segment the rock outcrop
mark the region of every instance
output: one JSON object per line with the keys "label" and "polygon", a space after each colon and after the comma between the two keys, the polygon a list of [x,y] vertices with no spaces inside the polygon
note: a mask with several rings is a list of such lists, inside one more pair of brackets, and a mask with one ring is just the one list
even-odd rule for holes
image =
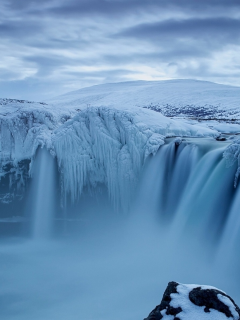
{"label": "rock outcrop", "polygon": [[195,320],[199,319],[204,320],[222,320],[227,319],[240,320],[240,310],[232,298],[222,291],[216,288],[210,286],[194,285],[187,285],[174,282],[169,282],[169,283],[165,291],[161,303],[143,320],[159,320],[163,319],[174,320]]}

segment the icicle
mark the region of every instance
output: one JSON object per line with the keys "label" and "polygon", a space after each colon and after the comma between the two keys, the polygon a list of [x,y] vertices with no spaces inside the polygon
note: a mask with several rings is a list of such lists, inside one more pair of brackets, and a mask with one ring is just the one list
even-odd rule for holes
{"label": "icicle", "polygon": [[137,182],[140,171],[146,159],[149,154],[155,154],[158,149],[164,142],[162,135],[155,133],[150,130],[144,130],[136,124],[129,113],[105,108],[89,108],[77,115],[56,131],[53,139],[53,143],[57,157],[60,170],[62,174],[63,188],[65,195],[70,194],[73,202],[81,195],[84,187],[89,186],[95,186],[99,183],[105,183],[108,189],[109,196],[116,208],[127,210]]}
{"label": "icicle", "polygon": [[226,161],[227,168],[233,165],[237,162],[238,167],[236,172],[235,174],[234,185],[235,189],[237,186],[238,180],[240,173],[240,139],[239,139],[234,142],[234,143],[227,147],[223,154],[223,156]]}

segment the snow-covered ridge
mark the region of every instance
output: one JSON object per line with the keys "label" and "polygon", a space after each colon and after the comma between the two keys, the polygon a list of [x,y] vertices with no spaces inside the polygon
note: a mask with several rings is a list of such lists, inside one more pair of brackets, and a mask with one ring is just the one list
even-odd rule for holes
{"label": "snow-covered ridge", "polygon": [[33,157],[39,144],[48,144],[50,132],[55,128],[55,122],[54,115],[47,110],[45,110],[39,105],[37,109],[34,103],[29,106],[28,109],[19,107],[16,104],[7,109],[8,105],[4,106],[4,111],[1,107],[0,117],[1,139],[1,144],[0,148],[1,156],[1,161],[11,161],[16,162]]}
{"label": "snow-covered ridge", "polygon": [[[165,137],[180,137],[184,136],[193,137],[215,137],[219,135],[219,131],[210,127],[205,123],[201,123],[187,119],[177,119],[166,117],[160,113],[139,107],[139,102],[144,107],[153,101],[159,102],[161,97],[169,101],[172,99],[172,94],[177,87],[180,93],[183,87],[188,93],[194,87],[203,85],[207,91],[208,83],[172,81],[168,82],[138,82],[99,86],[83,89],[77,92],[65,95],[47,103],[33,103],[28,101],[5,99],[0,99],[0,173],[2,177],[10,172],[5,170],[7,164],[10,164],[11,172],[17,177],[22,174],[18,171],[20,161],[28,159],[32,164],[38,147],[46,147],[57,159],[62,177],[63,191],[65,195],[70,194],[73,200],[79,197],[84,187],[94,187],[98,184],[105,184],[108,188],[110,198],[116,206],[127,207],[142,167],[149,154],[155,154],[164,141]],[[236,88],[229,87],[231,91],[238,92]],[[165,88],[169,88],[168,95]]]}
{"label": "snow-covered ridge", "polygon": [[220,106],[208,105],[198,105],[200,106],[193,105],[189,105],[177,106],[166,104],[168,105],[155,105],[151,104],[144,107],[155,111],[159,112],[168,117],[180,117],[184,118],[184,117],[192,119],[201,121],[206,120],[216,120],[236,123],[240,123],[240,113],[238,108],[226,109]]}
{"label": "snow-covered ridge", "polygon": [[12,99],[6,99],[0,98],[0,114],[1,116],[5,116],[20,110],[26,110],[30,107],[29,106],[36,109],[42,106],[47,106],[47,103],[43,102],[35,102],[26,100]]}
{"label": "snow-covered ridge", "polygon": [[93,106],[99,106],[101,105],[115,107],[119,109],[131,108],[135,106],[149,108],[157,111],[161,111],[165,116],[177,116],[181,114],[192,116],[200,116],[214,118],[218,117],[232,119],[233,117],[240,119],[240,88],[231,86],[221,85],[205,81],[187,80],[169,80],[167,81],[138,81],[118,83],[106,84],[85,88],[60,96],[49,101],[51,103],[64,106],[68,105],[70,107],[76,104],[84,106],[90,105]]}

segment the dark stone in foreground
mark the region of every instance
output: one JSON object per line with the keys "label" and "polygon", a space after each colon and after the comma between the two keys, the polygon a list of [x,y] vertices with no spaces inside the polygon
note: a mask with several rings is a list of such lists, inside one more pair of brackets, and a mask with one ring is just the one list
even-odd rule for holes
{"label": "dark stone in foreground", "polygon": [[240,310],[238,306],[235,303],[232,298],[221,291],[214,289],[201,289],[201,287],[198,287],[194,289],[189,293],[189,298],[191,302],[198,306],[205,306],[204,311],[206,312],[210,312],[210,309],[214,309],[225,314],[228,318],[232,317],[233,319],[233,315],[227,306],[222,302],[218,299],[217,295],[220,294],[223,296],[227,297],[233,304],[234,305],[236,310],[240,317]]}
{"label": "dark stone in foreground", "polygon": [[[198,318],[205,313],[214,313],[213,316],[216,320],[216,312],[219,312],[219,315],[224,314],[227,318],[235,320],[240,320],[240,310],[232,298],[216,288],[204,286],[183,285],[176,282],[169,282],[169,283],[165,291],[161,302],[149,315],[149,316],[143,320],[159,320],[167,318],[166,316],[170,315],[174,316],[173,320],[181,320],[181,312],[189,312],[189,305],[191,310],[190,318],[194,317]],[[175,308],[171,304],[173,297],[175,301]],[[188,304],[188,308],[184,311],[184,310]],[[172,297],[171,294],[175,294]]]}
{"label": "dark stone in foreground", "polygon": [[[171,297],[170,295],[173,293],[178,293],[176,287],[177,289],[178,283],[176,282],[169,282],[167,287],[165,291],[161,302],[160,305],[156,306],[154,310],[150,313],[148,317],[143,320],[159,320],[163,318],[162,314],[161,313],[162,310],[166,309],[166,314],[169,315],[173,315],[175,316],[182,311],[181,307],[177,308],[170,307]],[[177,320],[179,319],[175,317],[174,319]]]}

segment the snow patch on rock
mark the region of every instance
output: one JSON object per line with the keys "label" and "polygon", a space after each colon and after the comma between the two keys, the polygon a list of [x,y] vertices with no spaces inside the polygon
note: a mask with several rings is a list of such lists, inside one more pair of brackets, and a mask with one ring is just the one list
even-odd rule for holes
{"label": "snow patch on rock", "polygon": [[191,319],[202,320],[225,320],[227,319],[240,320],[240,310],[231,297],[227,295],[222,291],[212,286],[189,284],[182,284],[175,282],[170,282],[165,291],[161,302],[149,315],[145,320],[187,320]]}

